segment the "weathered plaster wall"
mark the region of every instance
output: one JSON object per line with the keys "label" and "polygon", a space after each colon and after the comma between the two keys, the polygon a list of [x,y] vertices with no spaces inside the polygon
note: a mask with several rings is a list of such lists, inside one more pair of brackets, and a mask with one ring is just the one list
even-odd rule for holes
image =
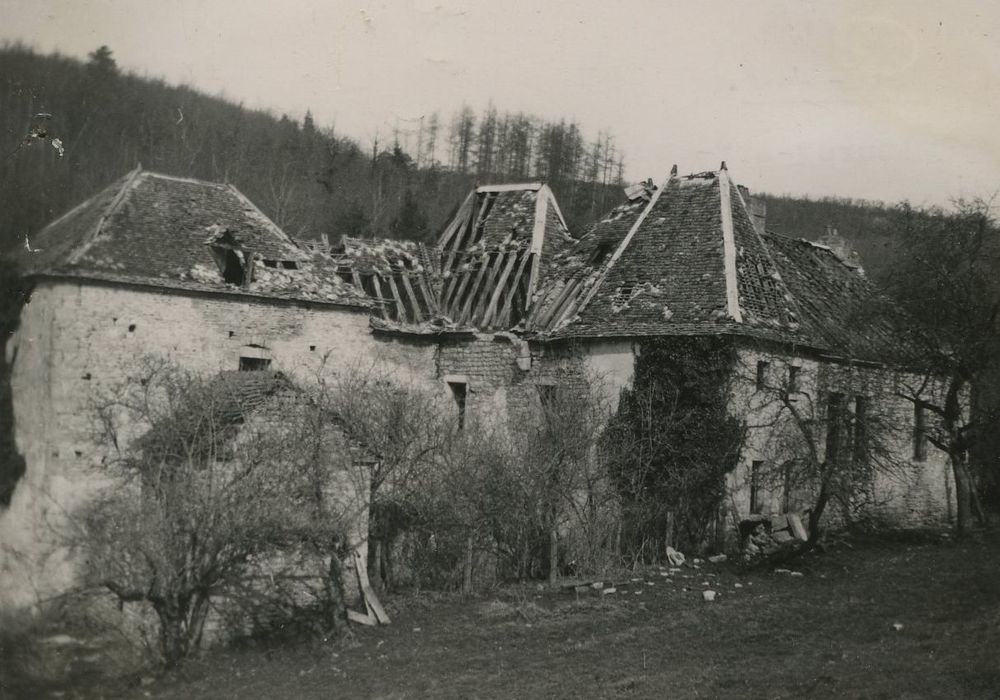
{"label": "weathered plaster wall", "polygon": [[[730,479],[733,504],[739,515],[750,513],[750,486],[752,462],[758,460],[765,464],[759,492],[764,512],[781,512],[784,507],[784,492],[779,465],[803,449],[797,430],[790,420],[777,418],[782,405],[775,391],[788,382],[789,367],[798,367],[795,406],[803,416],[817,419],[825,424],[828,398],[830,392],[842,393],[851,407],[857,396],[868,398],[868,422],[878,435],[875,439],[880,452],[874,480],[867,488],[868,513],[901,526],[932,526],[947,523],[951,516],[954,498],[950,482],[950,469],[946,455],[929,446],[926,461],[913,460],[914,413],[912,404],[896,395],[894,389],[906,376],[887,369],[851,366],[757,348],[742,348],[739,353],[733,388],[732,411],[746,420],[750,429],[741,463]],[[842,522],[849,516],[835,503],[830,503],[827,513],[828,523]],[[805,508],[810,503],[809,493],[792,493],[788,509]],[[768,362],[764,390],[755,387],[758,361]],[[820,459],[825,455],[826,430],[822,423],[816,431]]]}
{"label": "weathered plaster wall", "polygon": [[350,309],[284,304],[221,296],[194,296],[64,281],[41,281],[24,308],[19,329],[6,347],[12,360],[16,444],[26,459],[26,472],[15,491],[10,507],[0,512],[0,605],[23,604],[64,589],[72,578],[72,568],[64,558],[65,548],[57,547],[64,518],[100,481],[95,467],[103,455],[95,443],[93,400],[103,391],[120,383],[144,356],[166,357],[189,369],[207,373],[238,369],[240,354],[270,357],[272,369],[282,370],[301,382],[317,375],[327,355],[324,371],[335,372],[383,359],[402,375],[422,375],[432,363],[434,349],[428,345],[400,348],[397,343],[376,341],[370,333],[367,313]]}

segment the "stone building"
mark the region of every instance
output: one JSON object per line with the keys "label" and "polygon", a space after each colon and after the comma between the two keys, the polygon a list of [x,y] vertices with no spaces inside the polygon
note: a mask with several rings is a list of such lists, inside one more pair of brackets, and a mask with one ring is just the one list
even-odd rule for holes
{"label": "stone building", "polygon": [[[898,346],[891,319],[864,315],[878,297],[868,280],[828,248],[767,232],[764,211],[722,166],[720,170],[679,177],[676,168],[658,187],[649,183],[628,189],[626,200],[574,239],[548,186],[537,184],[480,187],[470,193],[433,248],[411,242],[343,239],[333,245],[295,243],[231,186],[135,171],[31,237],[32,251],[20,255],[34,289],[7,352],[12,368],[16,440],[28,466],[9,507],[0,512],[0,540],[16,557],[0,552],[0,566],[5,602],[29,600],[45,587],[59,589],[69,575],[39,542],[48,512],[85,498],[87,466],[100,457],[88,424],[88,397],[123,376],[123,368],[144,354],[164,355],[198,371],[273,369],[299,377],[347,366],[361,358],[378,358],[450,399],[457,413],[478,411],[502,419],[538,406],[549,386],[598,379],[613,411],[621,388],[631,385],[637,355],[649,339],[711,336],[731,339],[740,357],[733,374],[731,411],[755,426],[731,482],[736,515],[793,509],[796,490],[766,475],[780,473],[790,459],[780,426],[767,422],[776,388],[792,386],[818,420],[849,414],[849,429],[857,436],[869,415],[891,415],[898,430],[887,443],[904,468],[897,479],[877,478],[872,508],[901,524],[940,523],[950,516],[951,500],[946,459],[923,445],[924,417],[892,392],[893,383],[907,380],[895,359]],[[819,431],[819,449],[836,450],[849,442],[835,430]]]}

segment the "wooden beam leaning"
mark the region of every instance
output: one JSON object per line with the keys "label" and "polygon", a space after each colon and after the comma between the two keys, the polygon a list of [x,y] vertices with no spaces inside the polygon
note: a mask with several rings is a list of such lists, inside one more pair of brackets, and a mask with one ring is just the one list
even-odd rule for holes
{"label": "wooden beam leaning", "polygon": [[520,249],[506,252],[507,263],[496,284],[481,322],[484,327],[491,327],[492,322],[497,310],[497,305],[505,289],[506,282],[518,259]]}
{"label": "wooden beam leaning", "polygon": [[494,288],[495,283],[499,273],[505,263],[506,255],[503,253],[498,253],[496,258],[491,266],[491,270],[487,276],[484,293],[479,295],[479,299],[475,304],[470,319],[482,319],[485,308],[491,292]]}
{"label": "wooden beam leaning", "polygon": [[448,314],[451,319],[457,321],[457,317],[460,311],[460,306],[465,290],[468,286],[474,275],[473,271],[470,269],[462,272],[462,279],[457,288],[453,296],[449,299],[448,306]]}
{"label": "wooden beam leaning", "polygon": [[437,301],[431,292],[424,275],[419,273],[417,276],[418,286],[425,300],[426,306],[430,314],[432,315],[440,313],[440,310]]}
{"label": "wooden beam leaning", "polygon": [[[460,323],[463,323],[469,315],[475,298],[478,292],[480,286],[490,266],[490,260],[489,253],[484,253],[482,257],[481,265],[472,288],[467,295],[456,320]],[[455,300],[460,301],[461,296]]]}
{"label": "wooden beam leaning", "polygon": [[385,298],[380,283],[378,274],[373,274],[372,278],[382,312],[383,318],[388,318],[385,307]]}
{"label": "wooden beam leaning", "polygon": [[521,261],[516,271],[509,287],[509,291],[498,316],[498,323],[503,326],[509,325],[513,303],[519,287],[525,267],[530,259],[534,254],[528,249],[523,249],[521,257]]}
{"label": "wooden beam leaning", "polygon": [[398,288],[395,283],[394,277],[391,274],[386,277],[393,294],[396,305],[397,311],[399,314],[399,320],[402,322],[408,322],[409,320],[406,313],[406,309],[402,301]]}
{"label": "wooden beam leaning", "polygon": [[420,308],[420,305],[409,279],[407,272],[403,271],[400,275],[402,283],[410,301],[412,303],[414,315],[414,321],[417,323],[421,323],[423,319],[423,315]]}
{"label": "wooden beam leaning", "polygon": [[570,279],[564,286],[561,292],[554,303],[544,310],[537,319],[536,326],[543,328],[547,327],[552,318],[564,303],[569,296],[582,284],[582,280],[578,279]]}

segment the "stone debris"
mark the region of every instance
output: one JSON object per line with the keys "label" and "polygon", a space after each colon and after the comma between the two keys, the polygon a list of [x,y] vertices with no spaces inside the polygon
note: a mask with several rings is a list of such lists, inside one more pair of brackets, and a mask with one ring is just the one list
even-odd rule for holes
{"label": "stone debris", "polygon": [[682,565],[685,561],[685,556],[680,552],[669,546],[666,549],[666,556],[671,565],[678,567]]}
{"label": "stone debris", "polygon": [[604,588],[602,591],[602,595],[614,594],[618,590],[614,587],[607,587],[609,588]]}
{"label": "stone debris", "polygon": [[895,622],[897,623],[893,623],[892,627],[896,632],[901,631],[904,627],[903,623]]}
{"label": "stone debris", "polygon": [[789,574],[793,577],[801,577],[805,575],[801,572],[797,571],[793,571]]}
{"label": "stone debris", "polygon": [[784,568],[776,568],[772,571],[777,574],[790,574],[791,570]]}
{"label": "stone debris", "polygon": [[598,581],[591,584],[591,588],[598,590],[604,588],[604,583],[600,581]]}
{"label": "stone debris", "polygon": [[734,588],[742,588],[743,586],[743,584],[738,582],[734,584]]}
{"label": "stone debris", "polygon": [[717,595],[716,591],[710,590],[706,590],[702,592],[703,599],[707,602],[713,602]]}
{"label": "stone debris", "polygon": [[722,563],[728,560],[726,554],[717,554],[719,555],[709,556],[708,561],[714,564]]}

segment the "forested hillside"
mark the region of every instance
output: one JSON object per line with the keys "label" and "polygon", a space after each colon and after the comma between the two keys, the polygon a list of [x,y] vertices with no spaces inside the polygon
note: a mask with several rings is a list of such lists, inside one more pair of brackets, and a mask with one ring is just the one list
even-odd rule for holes
{"label": "forested hillside", "polygon": [[[767,204],[767,228],[781,234],[818,241],[826,234],[827,228],[831,227],[847,240],[858,254],[864,267],[877,276],[891,263],[892,243],[898,236],[899,222],[894,219],[899,214],[896,209],[881,202],[833,197],[815,198],[760,194]],[[898,232],[894,238],[893,231]]]}
{"label": "forested hillside", "polygon": [[300,119],[257,111],[189,89],[120,71],[109,48],[97,48],[86,63],[57,55],[41,55],[16,44],[0,48],[0,212],[0,245],[5,249],[141,163],[146,170],[233,183],[294,237],[341,236],[433,237],[472,184],[543,179],[552,186],[572,230],[577,231],[620,200],[624,162],[611,134],[599,133],[586,140],[580,126],[572,121],[549,122],[522,113],[505,113],[491,106],[478,116],[466,106],[447,117],[430,113],[411,130],[387,135],[364,144],[316,123],[308,113]]}

